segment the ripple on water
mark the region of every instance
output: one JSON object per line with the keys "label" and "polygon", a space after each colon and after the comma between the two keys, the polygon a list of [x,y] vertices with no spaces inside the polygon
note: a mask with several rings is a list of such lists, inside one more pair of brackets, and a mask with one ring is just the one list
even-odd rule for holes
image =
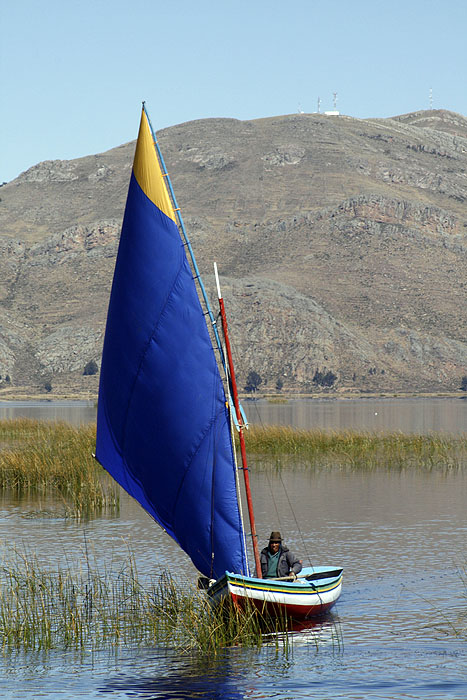
{"label": "ripple on water", "polygon": [[[255,475],[258,532],[269,534],[276,524],[276,515],[271,515],[271,488],[280,517],[279,528],[287,533],[287,543],[294,552],[307,552],[315,562],[344,565],[344,592],[336,607],[333,624],[292,638],[293,651],[287,657],[268,644],[259,652],[237,649],[228,650],[219,660],[197,660],[195,656],[147,649],[92,653],[59,652],[4,655],[0,663],[0,698],[75,698],[165,698],[262,698],[373,699],[395,700],[413,698],[458,700],[467,696],[465,639],[456,638],[454,627],[465,625],[465,587],[457,571],[465,565],[466,479],[462,474],[439,475],[389,474],[322,474],[296,473],[280,477],[287,483],[290,500],[280,499],[280,478],[269,475],[267,484]],[[40,562],[53,567],[60,561],[82,563],[86,546],[99,565],[127,558],[129,546],[143,575],[154,575],[164,568],[194,580],[195,570],[176,546],[132,501],[123,499],[120,518],[99,518],[86,522],[35,516],[39,511],[54,511],[55,506],[47,502],[2,503],[0,522],[1,557],[7,555],[13,544],[35,554]],[[290,513],[291,501],[301,526],[300,533]]]}

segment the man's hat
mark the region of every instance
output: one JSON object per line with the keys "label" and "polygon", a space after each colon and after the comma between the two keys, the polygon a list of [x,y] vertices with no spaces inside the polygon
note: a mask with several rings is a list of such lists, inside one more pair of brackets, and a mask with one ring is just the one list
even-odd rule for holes
{"label": "man's hat", "polygon": [[279,531],[272,531],[270,535],[269,542],[280,542],[283,540]]}

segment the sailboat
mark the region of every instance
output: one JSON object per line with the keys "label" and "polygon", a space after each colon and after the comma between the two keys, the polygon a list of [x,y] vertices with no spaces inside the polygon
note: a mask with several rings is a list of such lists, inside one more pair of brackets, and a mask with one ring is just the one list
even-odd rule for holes
{"label": "sailboat", "polygon": [[[260,609],[304,619],[326,612],[337,600],[342,588],[342,569],[338,567],[306,567],[296,580],[262,579],[244,438],[245,416],[239,403],[224,305],[216,273],[223,336],[222,340],[200,275],[159,146],[144,103],[140,123],[109,304],[101,366],[98,404],[96,459],[188,555],[206,583],[207,596],[214,603],[228,596],[238,606],[248,601]],[[254,554],[254,571],[250,567],[240,496],[239,473],[243,471]],[[242,464],[238,468],[233,431],[238,430]]]}

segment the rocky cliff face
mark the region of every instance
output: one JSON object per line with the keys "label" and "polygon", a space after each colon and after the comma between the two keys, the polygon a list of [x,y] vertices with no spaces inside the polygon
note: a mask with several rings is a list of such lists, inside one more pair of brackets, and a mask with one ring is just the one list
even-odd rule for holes
{"label": "rocky cliff face", "polygon": [[[260,373],[266,388],[273,388],[279,378],[287,390],[316,391],[315,370],[335,373],[334,390],[395,391],[440,391],[456,389],[467,372],[466,304],[467,266],[467,118],[444,111],[429,111],[382,120],[366,120],[318,115],[293,115],[247,122],[227,119],[199,120],[161,131],[160,142],[206,286],[212,289],[212,260],[220,265],[242,387],[250,370]],[[43,390],[48,381],[57,392],[96,391],[98,375],[82,376],[87,361],[100,361],[106,310],[134,148],[134,142],[104,153],[68,162],[52,161],[38,164],[0,189],[0,392]]]}

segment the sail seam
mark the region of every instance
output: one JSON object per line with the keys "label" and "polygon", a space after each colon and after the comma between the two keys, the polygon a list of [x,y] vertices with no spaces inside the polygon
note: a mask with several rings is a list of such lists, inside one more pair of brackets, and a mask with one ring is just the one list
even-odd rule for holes
{"label": "sail seam", "polygon": [[197,455],[206,438],[211,431],[212,427],[216,424],[219,417],[222,411],[218,411],[218,412],[214,414],[204,430],[200,439],[196,447],[192,450],[190,459],[188,461],[184,470],[183,477],[177,490],[177,494],[174,500],[173,512],[175,512],[177,508],[177,505],[181,491],[182,491],[184,482],[193,464],[193,462]]}
{"label": "sail seam", "polygon": [[124,455],[125,449],[128,417],[136,385],[138,379],[149,348],[159,327],[163,315],[169,300],[173,293],[176,284],[182,272],[185,256],[182,255],[181,263],[175,276],[172,284],[159,313],[157,320],[148,338],[141,355],[140,361],[131,387],[124,419],[122,434],[122,452]]}
{"label": "sail seam", "polygon": [[[184,483],[192,467],[193,463],[203,444],[213,428],[217,423],[222,414],[225,409],[222,406],[221,410],[217,411],[207,425],[196,447],[192,452],[191,457],[187,465],[180,483],[174,503],[172,513],[176,513],[178,500],[183,488]],[[212,516],[211,521],[211,527],[210,538],[212,538],[214,527],[214,520]],[[229,432],[230,444],[230,450],[233,451],[232,438],[231,434]],[[242,548],[246,559],[246,547],[243,546]],[[212,486],[211,498],[214,498],[214,489]],[[237,516],[240,520],[240,514],[237,510]],[[242,546],[244,545],[242,535],[241,537]],[[214,483],[214,476],[212,479],[212,483]]]}

